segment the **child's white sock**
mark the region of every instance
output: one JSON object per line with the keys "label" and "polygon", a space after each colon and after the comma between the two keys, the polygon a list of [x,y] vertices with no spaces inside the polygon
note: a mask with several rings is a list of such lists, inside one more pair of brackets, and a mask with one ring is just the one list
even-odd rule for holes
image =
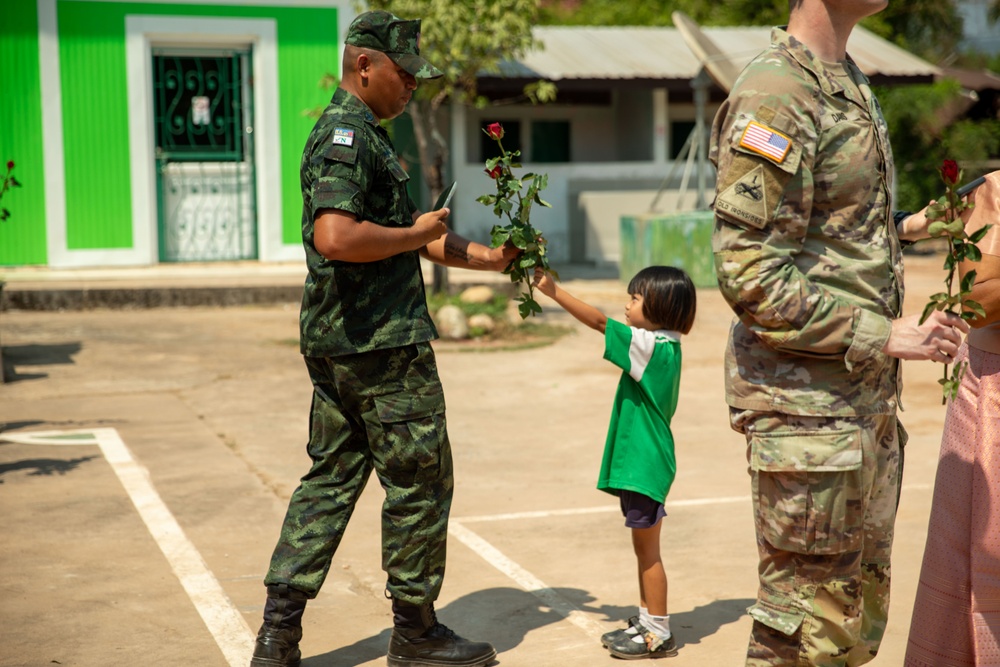
{"label": "child's white sock", "polygon": [[640,616],[640,623],[649,631],[662,639],[668,639],[671,635],[671,631],[669,625],[669,615],[661,616],[650,615],[645,609]]}

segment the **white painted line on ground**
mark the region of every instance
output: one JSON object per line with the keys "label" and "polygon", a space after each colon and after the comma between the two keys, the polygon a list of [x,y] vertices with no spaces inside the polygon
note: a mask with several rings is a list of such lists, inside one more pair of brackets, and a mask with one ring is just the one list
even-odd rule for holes
{"label": "white painted line on ground", "polygon": [[[534,595],[545,604],[591,636],[597,638],[604,632],[604,628],[588,617],[585,613],[538,578],[513,561],[484,539],[463,525],[467,523],[515,520],[570,516],[621,511],[616,505],[546,511],[536,511],[464,517],[459,519],[452,518],[449,523],[449,534],[463,543],[491,565],[511,579],[524,590]],[[740,503],[750,503],[751,496],[723,497],[679,500],[666,502],[664,507],[686,507]],[[903,490],[927,490],[933,487],[929,484],[903,485]]]}
{"label": "white painted line on ground", "polygon": [[[619,505],[605,505],[585,508],[572,508],[568,509],[531,511],[490,515],[477,515],[462,517],[457,520],[464,524],[471,523],[503,521],[557,517],[616,512],[621,512]],[[668,501],[664,504],[664,508],[694,507],[725,504],[750,503],[751,499],[750,495],[739,496],[700,498]],[[930,484],[903,485],[903,490],[927,490],[934,487]]]}
{"label": "white painted line on ground", "polygon": [[[607,505],[585,508],[575,508],[558,510],[538,511],[464,517],[458,519],[463,523],[485,522],[554,517],[616,512],[621,512],[619,505]],[[750,502],[750,496],[707,498],[672,501],[665,502],[665,508],[746,502]]]}
{"label": "white painted line on ground", "polygon": [[[144,467],[137,463],[115,429],[103,428],[90,430],[0,433],[0,440],[30,445],[98,445],[122,484],[229,663],[233,667],[245,665],[253,651],[254,633],[225,593],[201,556],[155,490]],[[509,558],[484,539],[463,525],[467,523],[555,517],[621,511],[617,505],[597,507],[473,516],[449,521],[449,534],[462,542],[499,571],[593,638],[599,638],[605,629],[542,581]],[[665,507],[683,507],[750,502],[750,495],[668,501]],[[924,490],[932,488],[930,484],[904,485],[903,489]]]}
{"label": "white painted line on ground", "polygon": [[499,571],[509,577],[523,589],[536,597],[549,607],[594,638],[599,638],[606,630],[600,625],[588,617],[583,611],[561,596],[539,579],[506,556],[485,540],[455,520],[450,520],[449,525],[449,534],[462,542]]}
{"label": "white painted line on ground", "polygon": [[89,429],[91,430],[0,433],[0,440],[29,445],[98,445],[122,484],[139,513],[230,665],[245,667],[252,653],[255,635],[242,615],[227,596],[200,554],[184,533],[182,529],[153,486],[146,468],[136,461],[115,429],[111,428]]}

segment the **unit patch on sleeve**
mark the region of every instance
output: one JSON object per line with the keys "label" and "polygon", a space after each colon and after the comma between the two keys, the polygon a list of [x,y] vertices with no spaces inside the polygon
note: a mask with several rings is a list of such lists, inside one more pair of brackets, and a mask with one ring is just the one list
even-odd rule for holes
{"label": "unit patch on sleeve", "polygon": [[337,145],[352,146],[354,141],[354,130],[343,128],[335,128],[333,139],[333,143]]}
{"label": "unit patch on sleeve", "polygon": [[773,188],[765,187],[765,180],[767,176],[763,164],[759,164],[739,178],[727,189],[717,196],[715,204],[716,211],[725,214],[725,217],[742,221],[758,229],[764,228],[769,218],[768,199],[768,190]]}
{"label": "unit patch on sleeve", "polygon": [[770,159],[780,165],[785,159],[792,146],[792,142],[790,138],[756,121],[750,121],[743,133],[739,143],[740,146]]}

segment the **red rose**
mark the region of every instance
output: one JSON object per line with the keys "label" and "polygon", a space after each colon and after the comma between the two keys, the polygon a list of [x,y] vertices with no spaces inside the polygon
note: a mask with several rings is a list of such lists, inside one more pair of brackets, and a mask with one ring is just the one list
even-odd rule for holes
{"label": "red rose", "polygon": [[498,121],[489,125],[486,131],[489,137],[495,140],[499,140],[503,138],[504,134],[504,131],[501,124]]}
{"label": "red rose", "polygon": [[7,168],[8,170],[12,170],[16,164],[11,160],[7,162]]}
{"label": "red rose", "polygon": [[496,165],[492,170],[484,169],[484,172],[488,174],[491,179],[497,179],[500,175],[502,171],[500,165]]}
{"label": "red rose", "polygon": [[952,160],[944,160],[943,164],[940,170],[942,178],[946,184],[953,185],[957,184],[960,176],[959,173],[959,168],[956,162]]}

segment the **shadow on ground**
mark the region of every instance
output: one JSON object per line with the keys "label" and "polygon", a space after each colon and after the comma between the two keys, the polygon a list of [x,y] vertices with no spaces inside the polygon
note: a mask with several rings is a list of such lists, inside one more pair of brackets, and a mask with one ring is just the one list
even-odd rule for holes
{"label": "shadow on ground", "polygon": [[20,472],[32,477],[42,477],[63,476],[78,469],[81,465],[95,459],[101,459],[102,455],[87,456],[69,459],[43,458],[24,459],[19,461],[0,463],[0,485],[5,483],[4,475]]}
{"label": "shadow on ground", "polygon": [[[497,648],[498,660],[494,664],[503,663],[504,653],[520,645],[527,634],[564,619],[561,613],[549,607],[535,594],[519,589],[505,587],[482,590],[465,596],[437,609],[439,620],[462,636],[475,641],[489,641]],[[744,615],[746,607],[755,601],[750,599],[717,600],[689,611],[671,614],[671,625],[677,635],[679,645],[699,643],[724,625],[734,622]],[[391,632],[391,628],[384,628],[379,634],[361,639],[354,643],[324,654],[303,659],[302,667],[348,667],[380,659],[385,656]],[[572,588],[557,588],[545,591],[571,603],[586,614],[597,616],[603,621],[624,621],[635,612],[635,607],[614,605],[589,606],[594,598],[584,590]]]}
{"label": "shadow on ground", "polygon": [[46,345],[42,344],[32,344],[8,346],[4,346],[2,351],[3,367],[0,371],[3,375],[3,380],[8,383],[19,381],[44,378],[48,374],[40,373],[20,373],[16,367],[29,366],[43,366],[75,363],[72,357],[82,349],[82,344],[78,342]]}

